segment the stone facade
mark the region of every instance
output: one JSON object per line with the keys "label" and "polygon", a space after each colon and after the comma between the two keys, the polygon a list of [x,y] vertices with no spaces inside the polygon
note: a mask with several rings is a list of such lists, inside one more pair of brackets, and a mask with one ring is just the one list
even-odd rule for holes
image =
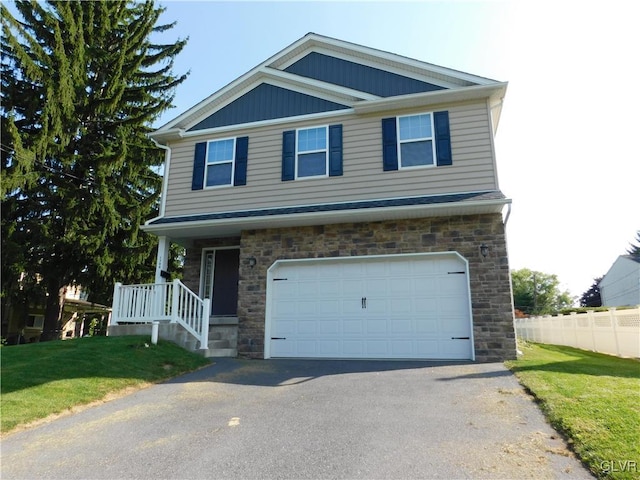
{"label": "stone facade", "polygon": [[[515,358],[516,351],[510,276],[504,228],[501,214],[489,214],[402,220],[243,231],[240,238],[220,239],[199,242],[188,252],[185,267],[185,283],[196,291],[199,283],[201,250],[207,247],[240,245],[240,270],[238,312],[239,323],[238,350],[240,355],[256,358],[263,358],[264,344],[267,270],[277,259],[294,259],[456,251],[468,260],[469,266],[476,361],[491,362]],[[488,256],[482,257],[479,246],[484,243],[489,247]],[[256,259],[256,265],[251,267],[248,260],[251,256]]]}

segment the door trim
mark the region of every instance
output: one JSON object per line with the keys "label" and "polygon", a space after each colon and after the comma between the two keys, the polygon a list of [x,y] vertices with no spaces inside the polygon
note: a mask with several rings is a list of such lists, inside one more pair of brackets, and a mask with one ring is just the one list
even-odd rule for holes
{"label": "door trim", "polygon": [[270,346],[271,335],[273,290],[271,286],[275,278],[274,272],[280,265],[287,264],[293,264],[334,262],[338,261],[345,262],[364,262],[369,260],[384,259],[409,258],[424,259],[430,257],[455,256],[464,263],[467,275],[467,282],[469,321],[471,348],[471,360],[475,362],[475,347],[473,329],[473,313],[471,301],[471,292],[469,268],[469,261],[457,251],[440,252],[411,253],[401,254],[375,255],[361,256],[339,257],[308,258],[302,259],[278,259],[267,269],[266,290],[265,321],[264,352],[264,358],[267,359],[271,358]]}

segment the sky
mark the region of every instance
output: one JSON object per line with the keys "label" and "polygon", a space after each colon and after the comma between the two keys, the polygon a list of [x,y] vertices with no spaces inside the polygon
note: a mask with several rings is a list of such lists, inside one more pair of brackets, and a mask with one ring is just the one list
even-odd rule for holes
{"label": "sky", "polygon": [[173,109],[161,117],[156,126],[161,126],[310,32],[328,36],[509,83],[495,142],[500,188],[513,203],[507,226],[507,237],[511,269],[526,268],[558,276],[561,288],[577,298],[591,286],[595,277],[604,275],[618,256],[626,253],[640,229],[640,155],[638,151],[640,96],[636,85],[640,36],[633,1],[474,1],[366,2],[362,1],[278,2],[160,1],[166,10],[160,20],[178,24],[163,35],[166,40],[189,37],[188,44],[175,61],[175,73],[190,72],[188,79],[177,88]]}

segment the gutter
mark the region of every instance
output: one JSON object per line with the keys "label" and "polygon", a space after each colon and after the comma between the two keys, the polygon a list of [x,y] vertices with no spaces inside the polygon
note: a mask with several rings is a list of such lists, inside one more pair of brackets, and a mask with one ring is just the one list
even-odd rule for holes
{"label": "gutter", "polygon": [[506,82],[499,82],[494,84],[443,90],[432,92],[424,92],[399,96],[388,97],[377,100],[373,100],[363,101],[355,104],[353,108],[356,114],[363,114],[381,112],[388,110],[394,110],[403,108],[420,107],[425,107],[441,103],[463,101],[484,98],[492,98],[499,101],[504,97],[508,83]]}

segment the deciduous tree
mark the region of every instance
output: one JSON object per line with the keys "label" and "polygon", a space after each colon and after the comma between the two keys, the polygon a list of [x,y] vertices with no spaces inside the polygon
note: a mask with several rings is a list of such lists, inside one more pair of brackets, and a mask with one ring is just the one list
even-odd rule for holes
{"label": "deciduous tree", "polygon": [[569,292],[560,290],[560,283],[556,275],[552,274],[548,274],[524,268],[512,271],[512,284],[515,309],[531,315],[538,315],[553,314],[572,305],[573,301]]}

